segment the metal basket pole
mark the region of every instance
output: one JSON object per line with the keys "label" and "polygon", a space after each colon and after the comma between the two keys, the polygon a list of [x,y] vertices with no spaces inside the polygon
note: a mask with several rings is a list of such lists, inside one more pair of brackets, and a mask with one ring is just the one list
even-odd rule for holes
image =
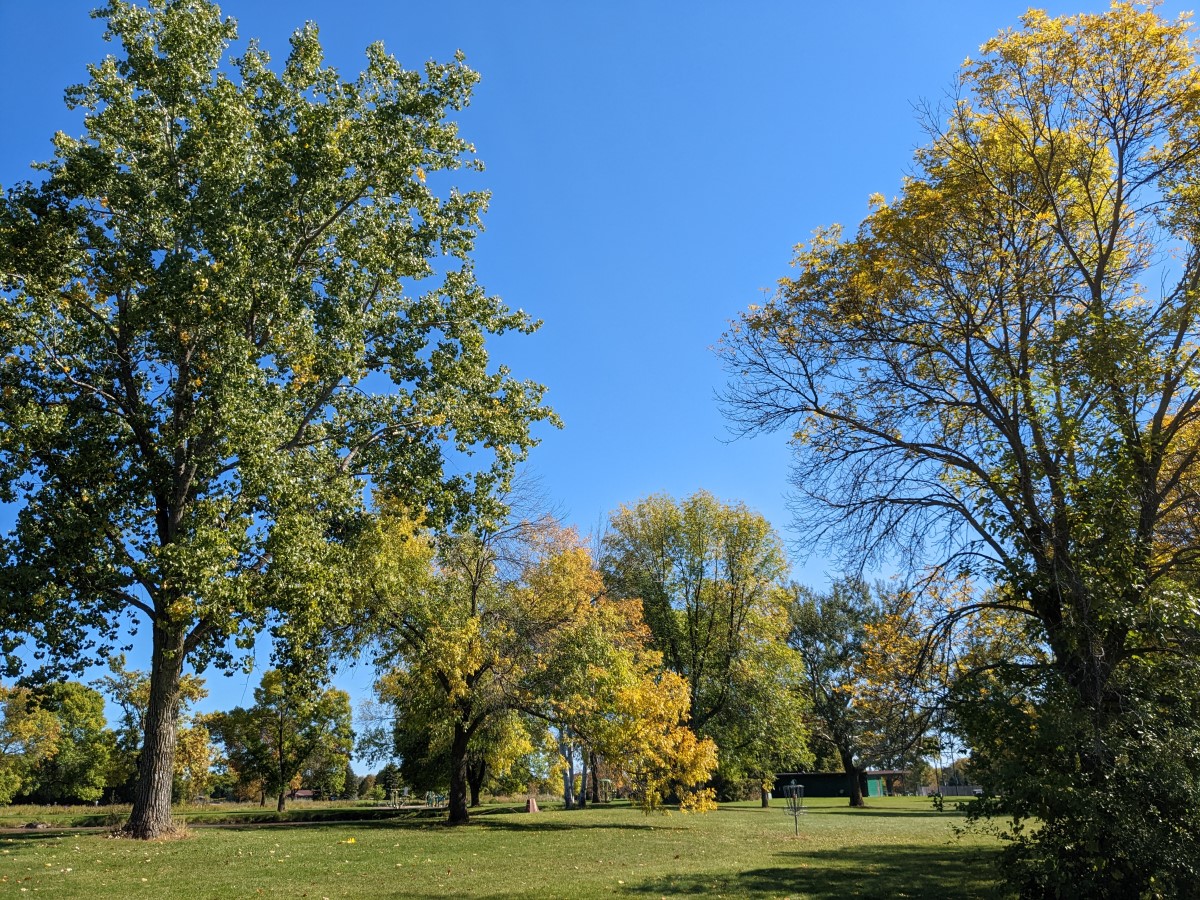
{"label": "metal basket pole", "polygon": [[798,836],[798,822],[800,815],[805,814],[804,801],[804,785],[798,785],[793,779],[784,789],[786,804],[786,812],[793,817],[795,835]]}

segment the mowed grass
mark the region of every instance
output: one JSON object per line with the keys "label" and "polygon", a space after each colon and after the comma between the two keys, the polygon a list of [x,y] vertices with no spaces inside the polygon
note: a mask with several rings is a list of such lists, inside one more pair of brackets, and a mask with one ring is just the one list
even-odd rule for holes
{"label": "mowed grass", "polygon": [[485,807],[466,828],[449,828],[430,818],[414,816],[351,824],[288,824],[256,827],[196,828],[184,839],[147,843],[95,833],[51,834],[34,832],[0,837],[0,896],[213,898],[219,900],[249,897],[378,898],[670,897],[675,896],[826,898],[859,897],[1000,897],[993,868],[997,842],[981,835],[955,836],[958,814],[934,812],[924,798],[882,798],[865,810],[850,810],[843,800],[810,800],[797,837],[781,803],[765,811],[756,804],[729,804],[708,815],[646,815],[624,804],[578,811],[551,810],[531,815],[505,807]]}
{"label": "mowed grass", "polygon": [[[356,821],[395,818],[396,810],[363,801],[356,803],[344,801],[303,801],[290,803],[283,814],[276,812],[274,798],[268,805],[262,806],[256,803],[218,803],[176,806],[174,813],[175,819],[190,825],[222,824],[227,825],[273,823],[282,821],[305,822]],[[131,806],[125,804],[105,806],[47,806],[23,805],[0,808],[0,829],[23,828],[34,822],[49,829],[116,827],[128,820]]]}

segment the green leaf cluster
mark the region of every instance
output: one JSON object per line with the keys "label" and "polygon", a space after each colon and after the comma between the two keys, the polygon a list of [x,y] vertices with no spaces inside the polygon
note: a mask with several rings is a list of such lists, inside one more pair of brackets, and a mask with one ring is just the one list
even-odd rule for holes
{"label": "green leaf cluster", "polygon": [[[54,158],[40,165],[40,180],[10,186],[0,203],[0,497],[18,506],[16,527],[0,544],[0,613],[8,671],[20,669],[22,637],[36,647],[36,678],[85,664],[111,652],[131,618],[148,627],[154,638],[150,727],[170,722],[183,664],[232,666],[264,628],[273,627],[290,656],[315,656],[323,647],[323,618],[349,598],[368,482],[382,486],[432,523],[495,512],[489,499],[532,445],[531,422],[554,420],[539,385],[517,379],[488,356],[488,336],[533,331],[539,323],[483,291],[470,260],[487,193],[441,188],[455,172],[480,167],[452,117],[466,106],[478,77],[460,57],[407,71],[377,43],[367,49],[364,71],[348,80],[324,62],[315,25],[296,30],[281,69],[254,41],[230,59],[237,26],[210,2],[112,0],[96,12],[117,52],[88,68],[88,81],[67,90],[68,106],[83,113],[83,134],[54,136]],[[153,753],[171,753],[174,735],[164,732]]]}
{"label": "green leaf cluster", "polygon": [[616,511],[610,521],[601,563],[607,588],[615,597],[640,598],[653,647],[662,654],[665,667],[686,679],[690,694],[689,710],[692,727],[719,746],[721,777],[728,783],[769,780],[777,770],[796,766],[808,757],[804,714],[807,704],[800,687],[804,673],[799,655],[787,645],[787,561],[780,539],[765,518],[739,503],[725,504],[703,490],[680,501],[658,494]]}

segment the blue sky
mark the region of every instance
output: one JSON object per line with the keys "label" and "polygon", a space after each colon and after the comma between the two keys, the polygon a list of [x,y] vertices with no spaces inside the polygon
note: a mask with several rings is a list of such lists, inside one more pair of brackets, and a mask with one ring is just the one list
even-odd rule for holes
{"label": "blue sky", "polygon": [[[546,431],[529,464],[569,520],[588,532],[616,507],[655,492],[684,496],[704,487],[726,500],[742,500],[768,517],[790,543],[804,535],[786,509],[788,451],[783,435],[730,442],[715,395],[725,376],[711,349],[730,319],[787,273],[792,246],[823,223],[857,224],[872,192],[894,195],[923,134],[914,107],[944,97],[961,62],[997,31],[1015,25],[1029,3],[1008,0],[814,3],[780,2],[470,2],[414,3],[379,0],[230,0],[222,9],[281,62],[290,33],[307,19],[318,23],[328,60],[350,77],[362,67],[364,46],[378,39],[409,68],[462,51],[483,80],[459,122],[487,166],[483,174],[461,176],[462,187],[489,189],[494,195],[476,257],[478,276],[488,290],[545,321],[538,335],[497,341],[493,354],[517,374],[543,382],[566,428]],[[111,51],[88,12],[99,0],[0,0],[0,122],[0,185],[26,178],[30,162],[48,157],[54,130],[78,131],[78,120],[61,104],[64,87],[85,80],[85,65]],[[213,709],[249,702],[258,675],[225,681],[211,675]],[[818,585],[836,572],[820,551],[795,566],[798,579]],[[1051,14],[1103,10],[1106,2],[1044,3]],[[368,672],[342,681],[357,695],[368,690]],[[1159,11],[1172,16],[1186,6],[1175,1]]]}

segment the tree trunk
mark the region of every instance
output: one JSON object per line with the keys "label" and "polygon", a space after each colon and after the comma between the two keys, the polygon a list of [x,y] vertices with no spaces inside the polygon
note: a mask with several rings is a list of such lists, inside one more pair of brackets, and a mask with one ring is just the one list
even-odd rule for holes
{"label": "tree trunk", "polygon": [[563,790],[564,805],[566,809],[571,809],[574,807],[573,784],[573,771],[569,768],[563,771],[563,781],[564,785]]}
{"label": "tree trunk", "polygon": [[866,806],[862,792],[861,777],[862,769],[854,764],[852,754],[839,750],[847,777],[850,794],[849,806],[861,808]]}
{"label": "tree trunk", "polygon": [[591,789],[591,799],[592,803],[597,804],[600,802],[599,783],[597,763],[597,757],[594,751],[590,755]]}
{"label": "tree trunk", "polygon": [[574,767],[574,756],[573,749],[569,742],[560,733],[559,750],[566,764],[563,773],[563,791],[564,805],[566,809],[574,809],[574,798],[573,785],[575,772]]}
{"label": "tree trunk", "polygon": [[761,808],[769,808],[772,797],[772,793],[760,785],[760,790]]}
{"label": "tree trunk", "polygon": [[166,629],[156,623],[153,629],[153,639],[149,699],[145,721],[145,732],[130,819],[124,830],[131,836],[140,839],[155,839],[172,833],[171,805],[183,658],[184,635],[182,629]]}
{"label": "tree trunk", "polygon": [[455,721],[451,749],[451,770],[448,823],[452,825],[460,825],[469,823],[469,816],[467,802],[467,752],[469,740],[469,734],[461,722]]}
{"label": "tree trunk", "polygon": [[576,799],[577,808],[582,809],[586,808],[588,799],[588,776],[589,772],[587,751],[581,747],[580,752],[581,768],[580,773],[581,777],[580,784],[580,789]]}
{"label": "tree trunk", "polygon": [[277,802],[277,812],[281,813],[285,811],[286,788],[281,788],[278,795]]}
{"label": "tree trunk", "polygon": [[482,786],[486,777],[487,765],[486,760],[480,758],[469,763],[467,767],[467,779],[470,792],[470,808],[480,807],[480,797]]}

